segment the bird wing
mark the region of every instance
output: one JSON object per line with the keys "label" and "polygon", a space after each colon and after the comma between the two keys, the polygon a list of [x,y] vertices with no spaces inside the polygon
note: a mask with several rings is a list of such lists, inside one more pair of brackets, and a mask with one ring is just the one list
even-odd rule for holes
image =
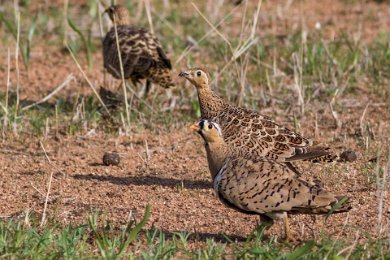
{"label": "bird wing", "polygon": [[325,190],[320,186],[314,183],[310,183],[302,179],[296,177],[295,174],[284,165],[264,158],[249,159],[246,157],[238,156],[232,159],[228,159],[221,175],[218,191],[220,197],[241,210],[248,212],[256,212],[260,214],[287,211],[310,213],[324,213],[328,212],[337,199],[333,194]]}
{"label": "bird wing", "polygon": [[307,150],[307,147],[311,145],[311,141],[305,138],[293,131],[277,123],[268,117],[261,115],[255,111],[253,111],[241,108],[231,106],[215,118],[221,125],[223,130],[223,135],[226,142],[244,152],[250,152],[260,156],[266,157],[278,161],[283,162],[289,160],[299,159],[297,155],[305,154]]}
{"label": "bird wing", "polygon": [[337,155],[334,154],[329,147],[316,145],[318,146],[306,147],[303,153],[297,153],[294,155],[288,158],[286,158],[286,161],[307,160],[316,161],[325,161],[329,162],[333,161],[337,159]]}
{"label": "bird wing", "polygon": [[142,56],[137,56],[133,63],[133,72],[136,73],[143,73],[150,69],[151,66],[155,63],[154,60],[147,56],[141,55]]}
{"label": "bird wing", "polygon": [[[141,28],[136,28],[125,26],[117,26],[118,39],[122,62],[126,78],[127,78],[134,74],[137,75],[144,73],[157,63],[157,59],[159,56],[158,43],[153,35]],[[104,66],[109,70],[120,76],[120,71],[117,47],[115,30],[113,27],[107,34],[103,42]]]}
{"label": "bird wing", "polygon": [[157,49],[156,49],[158,53],[159,57],[163,63],[168,69],[172,69],[171,61],[170,60],[166,55],[162,48],[160,47],[162,46],[157,46]]}

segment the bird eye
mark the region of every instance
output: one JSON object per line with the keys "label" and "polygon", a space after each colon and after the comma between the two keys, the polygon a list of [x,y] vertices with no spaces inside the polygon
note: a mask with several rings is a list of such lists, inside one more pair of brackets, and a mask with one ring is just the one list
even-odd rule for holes
{"label": "bird eye", "polygon": [[208,126],[209,129],[212,129],[213,127],[212,123],[211,125],[210,123]]}
{"label": "bird eye", "polygon": [[197,75],[198,77],[201,76],[201,71],[197,71]]}

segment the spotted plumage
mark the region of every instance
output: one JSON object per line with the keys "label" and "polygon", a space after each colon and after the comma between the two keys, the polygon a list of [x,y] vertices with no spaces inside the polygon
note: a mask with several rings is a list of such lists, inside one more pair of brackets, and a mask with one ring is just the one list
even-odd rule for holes
{"label": "spotted plumage", "polygon": [[[230,146],[224,141],[220,126],[216,123],[203,120],[192,126],[204,139],[209,167],[213,181],[215,192],[220,200],[228,206],[245,213],[256,214],[270,218],[271,220],[278,219],[287,213],[294,214],[304,213],[307,214],[325,214],[329,212],[334,204],[341,198],[323,189],[321,185],[317,183],[307,181],[299,177],[291,170],[285,164],[274,161],[264,157],[259,157],[250,153],[239,153],[234,147]],[[349,202],[338,208],[334,212],[343,212],[347,211],[351,208]],[[287,236],[290,236],[288,230],[286,230]]]}
{"label": "spotted plumage", "polygon": [[[190,81],[197,89],[202,118],[217,122],[221,126],[224,139],[230,145],[236,148],[243,153],[249,152],[260,157],[265,157],[280,162],[287,162],[297,160],[309,159],[327,155],[329,150],[318,147],[311,147],[312,143],[298,134],[277,123],[270,118],[254,111],[229,104],[211,90],[207,74],[203,69],[196,68],[180,72],[179,76],[183,77]],[[289,162],[287,165],[293,168]]]}
{"label": "spotted plumage", "polygon": [[[145,79],[149,82],[153,82],[167,88],[174,85],[171,76],[171,71],[172,67],[169,59],[164,52],[158,39],[153,34],[142,28],[138,28],[130,26],[130,22],[128,10],[124,7],[119,5],[112,5],[104,12],[108,13],[113,23],[116,23],[117,27],[118,40],[124,76],[125,79],[131,79],[134,84],[137,84],[141,79]],[[121,79],[121,72],[114,25],[106,35],[103,41],[103,50],[104,68],[117,79]]]}

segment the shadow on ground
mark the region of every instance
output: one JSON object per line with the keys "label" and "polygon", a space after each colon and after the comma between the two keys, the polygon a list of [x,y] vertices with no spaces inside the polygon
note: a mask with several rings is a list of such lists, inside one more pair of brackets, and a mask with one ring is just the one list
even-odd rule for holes
{"label": "shadow on ground", "polygon": [[148,186],[161,186],[173,188],[178,187],[182,187],[190,189],[212,189],[212,184],[208,181],[186,180],[182,180],[170,178],[166,178],[154,176],[138,176],[120,177],[108,175],[91,175],[93,174],[83,175],[77,174],[72,176],[73,178],[81,180],[95,180],[103,182],[109,182],[116,185],[125,185]]}

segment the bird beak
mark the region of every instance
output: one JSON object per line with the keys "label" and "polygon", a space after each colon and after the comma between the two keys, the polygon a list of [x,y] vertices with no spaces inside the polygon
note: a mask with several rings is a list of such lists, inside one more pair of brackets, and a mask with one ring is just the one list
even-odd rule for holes
{"label": "bird beak", "polygon": [[179,77],[181,77],[188,78],[190,74],[191,73],[189,73],[186,71],[181,71],[179,75]]}
{"label": "bird beak", "polygon": [[199,125],[200,124],[196,123],[192,125],[191,124],[190,129],[192,129],[194,131],[198,132],[200,129]]}

